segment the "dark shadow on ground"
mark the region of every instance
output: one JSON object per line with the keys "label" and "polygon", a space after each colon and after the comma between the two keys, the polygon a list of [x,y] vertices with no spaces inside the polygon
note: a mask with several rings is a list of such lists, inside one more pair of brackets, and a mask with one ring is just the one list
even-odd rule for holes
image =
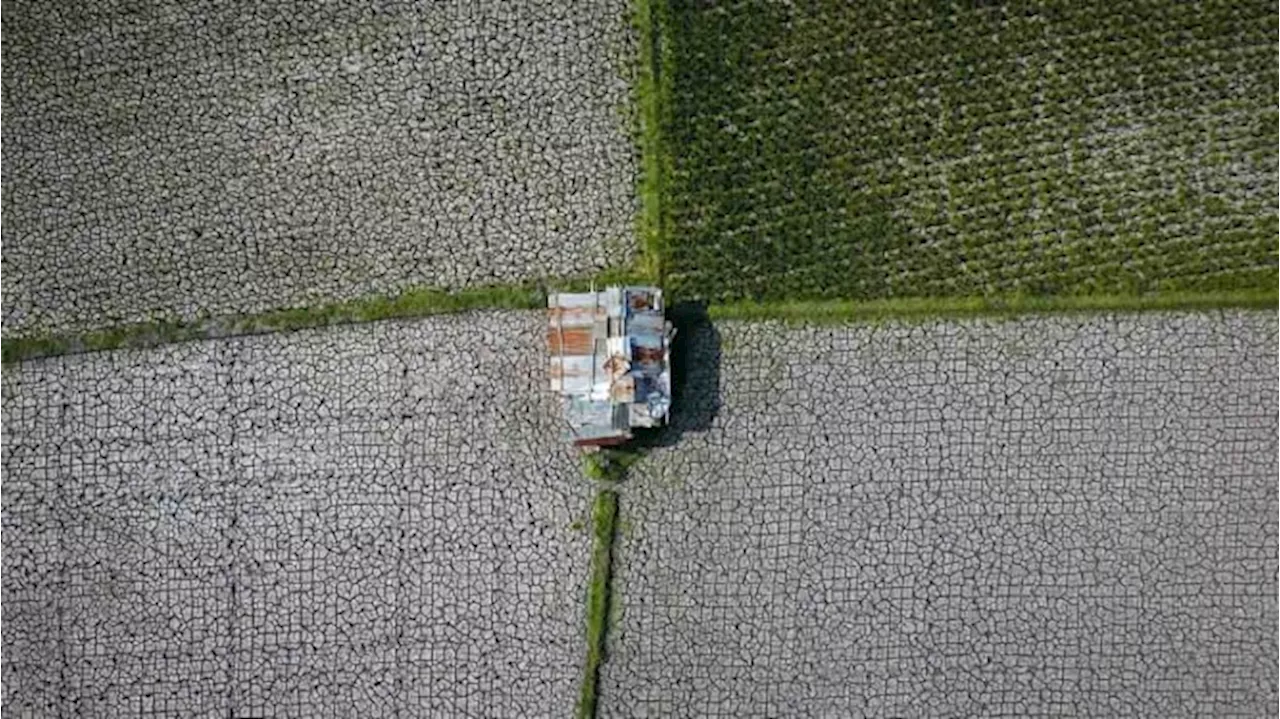
{"label": "dark shadow on ground", "polygon": [[706,431],[712,424],[721,407],[720,384],[721,340],[719,332],[708,316],[706,302],[682,302],[667,308],[667,319],[673,323],[677,332],[670,349],[673,402],[668,424],[664,428],[639,432],[627,446],[637,449],[672,446],[680,441],[684,433]]}

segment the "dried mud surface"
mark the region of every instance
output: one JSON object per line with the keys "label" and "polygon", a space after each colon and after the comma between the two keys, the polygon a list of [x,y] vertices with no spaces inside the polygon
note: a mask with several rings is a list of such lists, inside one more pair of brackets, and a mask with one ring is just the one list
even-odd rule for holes
{"label": "dried mud surface", "polygon": [[1277,483],[1276,314],[1232,313],[1108,316],[800,329],[767,323],[723,323],[694,343],[685,401],[699,423],[715,407],[714,421],[640,462],[622,499],[614,584],[620,609],[602,679],[602,717],[950,716],[1261,716],[1273,710],[1277,694]]}
{"label": "dried mud surface", "polygon": [[582,275],[632,259],[634,153],[626,119],[632,46],[627,3],[613,0],[579,3],[452,0],[414,3],[183,3],[98,2],[81,4],[24,2],[7,5],[4,31],[3,312],[6,337],[46,331],[74,332],[163,317],[252,313],[402,291],[413,286],[459,287],[551,276]]}
{"label": "dried mud surface", "polygon": [[471,716],[570,716],[575,705],[584,650],[583,607],[591,538],[573,525],[587,514],[592,495],[560,433],[543,388],[541,314],[489,313],[92,354],[23,363],[3,373],[3,671],[5,716]]}

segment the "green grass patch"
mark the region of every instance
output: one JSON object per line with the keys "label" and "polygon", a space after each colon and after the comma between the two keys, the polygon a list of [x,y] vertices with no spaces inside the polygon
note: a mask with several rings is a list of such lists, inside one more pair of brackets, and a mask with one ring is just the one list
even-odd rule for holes
{"label": "green grass patch", "polygon": [[762,303],[738,302],[709,306],[711,319],[760,321],[775,320],[797,323],[841,323],[854,321],[921,320],[942,317],[1004,317],[1031,314],[1217,310],[1234,308],[1275,309],[1280,298],[1275,287],[1265,290],[1250,290],[1201,293],[1170,293],[1132,296],[1116,295],[1051,296],[1047,297],[1015,296],[1004,298],[902,298],[862,301],[789,301]]}
{"label": "green grass patch", "polygon": [[597,494],[592,511],[593,545],[590,576],[587,595],[586,627],[587,653],[576,716],[580,719],[590,719],[595,716],[598,694],[599,670],[604,659],[606,631],[609,623],[610,607],[612,548],[617,529],[618,497],[616,491],[604,490]]}
{"label": "green grass patch", "polygon": [[1040,0],[1016,7],[985,3],[787,3],[753,0],[732,4],[699,2],[648,0],[663,36],[654,46],[664,69],[654,94],[658,151],[644,160],[663,169],[656,189],[665,285],[675,296],[712,302],[1096,295],[1105,297],[1263,290],[1277,284],[1279,224],[1275,204],[1277,69],[1274,59],[1277,17],[1275,5],[1061,2]]}
{"label": "green grass patch", "polygon": [[598,482],[618,482],[622,480],[631,466],[641,458],[642,454],[638,449],[622,448],[604,448],[599,451],[583,455],[583,468],[587,477]]}
{"label": "green grass patch", "polygon": [[6,363],[65,354],[147,346],[219,336],[229,336],[298,330],[317,327],[479,310],[516,310],[545,308],[547,290],[552,288],[564,291],[584,290],[593,285],[600,287],[610,284],[645,283],[647,279],[632,268],[606,270],[596,276],[488,286],[452,291],[429,288],[413,289],[397,295],[373,297],[307,307],[281,309],[248,315],[220,317],[200,317],[188,320],[169,318],[74,334],[47,334],[3,339],[0,343],[0,358]]}

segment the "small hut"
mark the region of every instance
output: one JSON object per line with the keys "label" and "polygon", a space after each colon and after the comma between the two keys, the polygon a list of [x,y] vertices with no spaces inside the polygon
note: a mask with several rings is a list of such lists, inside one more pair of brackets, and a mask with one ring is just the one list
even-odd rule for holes
{"label": "small hut", "polygon": [[549,317],[550,387],[562,397],[566,424],[566,439],[581,447],[596,447],[620,444],[633,437],[633,429],[659,427],[666,423],[671,404],[671,383],[669,363],[669,343],[674,333],[670,323],[665,320],[662,289],[644,286],[610,287],[598,292],[576,293],[551,293],[548,298]]}

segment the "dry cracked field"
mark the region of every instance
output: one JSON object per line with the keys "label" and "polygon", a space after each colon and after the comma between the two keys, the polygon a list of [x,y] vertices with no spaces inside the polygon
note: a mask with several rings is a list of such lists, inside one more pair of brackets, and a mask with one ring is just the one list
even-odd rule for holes
{"label": "dry cracked field", "polygon": [[151,350],[92,354],[40,361],[4,372],[3,700],[5,716],[569,716],[576,702],[583,642],[582,608],[591,538],[578,527],[591,500],[573,454],[561,442],[542,383],[540,315],[490,314],[177,345]]}
{"label": "dry cracked field", "polygon": [[683,433],[679,445],[653,450],[624,489],[614,588],[620,605],[604,671],[602,717],[894,716],[1262,716],[1276,705],[1277,429],[1275,313],[1244,313],[1036,318],[1016,321],[789,329],[777,324],[725,323],[697,340],[693,393],[700,425],[712,396],[717,406],[710,427]]}
{"label": "dry cracked field", "polygon": [[582,4],[481,2],[395,3],[374,10],[355,3],[219,4],[175,1],[154,3],[15,3],[4,26],[3,262],[6,334],[78,331],[159,318],[246,313],[398,292],[419,285],[451,287],[579,274],[628,261],[633,250],[633,147],[627,125],[629,36],[626,3],[610,0]]}
{"label": "dry cracked field", "polygon": [[[1271,363],[1277,340],[1274,312],[1239,312],[789,329],[774,323],[720,323],[695,333],[675,443],[653,449],[625,483],[615,570],[615,614],[600,694],[600,716],[1258,715],[1276,702],[1276,409]],[[4,663],[6,712],[29,714],[569,716],[576,698],[590,539],[580,528],[591,499],[542,389],[540,313],[493,313],[189,344],[37,361],[4,373]]]}
{"label": "dry cracked field", "polygon": [[[3,7],[3,305],[0,714],[6,717],[602,717],[1265,716],[1280,697],[1277,638],[1277,393],[1274,8],[1227,2],[893,4],[560,0],[254,4],[179,0],[19,3]],[[623,451],[632,463],[621,483],[590,482],[546,387],[543,288],[632,275],[661,279],[688,312],[676,341],[674,425]],[[1086,308],[1086,313],[943,319],[947,306],[964,314]]]}

